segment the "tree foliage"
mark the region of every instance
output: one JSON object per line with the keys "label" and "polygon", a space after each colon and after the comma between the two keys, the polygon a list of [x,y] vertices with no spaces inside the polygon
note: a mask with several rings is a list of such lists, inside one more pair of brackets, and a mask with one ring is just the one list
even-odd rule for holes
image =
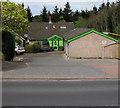
{"label": "tree foliage", "polygon": [[21,4],[16,4],[12,2],[2,2],[2,27],[8,30],[12,30],[16,32],[27,30],[28,24],[27,14],[25,10],[24,9]]}
{"label": "tree foliage", "polygon": [[42,15],[41,13],[42,17],[42,22],[48,22],[48,11],[46,7],[45,5],[42,11]]}
{"label": "tree foliage", "polygon": [[2,52],[4,56],[4,58],[6,61],[10,61],[13,60],[14,56],[15,43],[14,36],[13,34],[7,31],[4,31],[3,29],[2,34]]}
{"label": "tree foliage", "polygon": [[31,10],[29,6],[26,8],[28,19],[29,22],[33,22],[33,19]]}
{"label": "tree foliage", "polygon": [[42,16],[40,15],[35,15],[33,18],[33,22],[42,22]]}
{"label": "tree foliage", "polygon": [[87,21],[85,18],[80,17],[75,23],[75,27],[79,27],[84,28],[86,27],[87,28],[86,20]]}
{"label": "tree foliage", "polygon": [[53,16],[52,21],[54,22],[58,22],[60,17],[59,16],[59,8],[56,6],[58,5],[56,5],[52,14],[52,18]]}
{"label": "tree foliage", "polygon": [[63,9],[61,7],[59,10],[58,6],[55,6],[54,11],[50,14],[48,14],[48,10],[44,6],[41,16],[43,20],[41,21],[46,22],[50,21],[48,19],[50,15],[52,18],[52,22],[74,22],[76,28],[77,27],[84,27],[93,28],[97,30],[98,31],[103,32],[107,31],[105,32],[112,32],[119,33],[120,31],[119,27],[120,25],[120,1],[116,2],[110,3],[109,2],[105,3],[102,3],[100,7],[97,8],[95,5],[92,10],[83,10],[79,11],[79,10],[74,11],[72,10],[70,5],[69,2],[66,3]]}
{"label": "tree foliage", "polygon": [[108,1],[106,4],[104,2],[99,8],[97,12],[97,14],[91,14],[90,18],[89,19],[87,25],[88,23],[88,26],[92,27],[99,31],[103,32],[107,31],[105,32],[115,32],[117,33],[116,29],[117,31],[118,29],[116,28],[119,28],[118,24],[119,25],[120,23],[120,3],[114,3],[110,4]]}
{"label": "tree foliage", "polygon": [[65,5],[65,7],[63,11],[63,15],[66,22],[72,22],[72,10],[70,5],[68,1]]}

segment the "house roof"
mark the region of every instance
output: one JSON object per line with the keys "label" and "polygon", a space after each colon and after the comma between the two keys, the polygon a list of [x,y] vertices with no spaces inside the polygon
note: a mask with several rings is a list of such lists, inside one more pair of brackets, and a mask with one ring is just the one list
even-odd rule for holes
{"label": "house roof", "polygon": [[107,38],[112,40],[116,42],[120,41],[116,39],[102,33],[98,32],[94,30],[90,30],[90,31],[84,33],[76,36],[76,37],[71,38],[66,41],[69,42],[70,42],[74,40],[84,36],[91,33],[96,33]]}
{"label": "house roof", "polygon": [[94,28],[76,28],[74,29],[69,31],[63,34],[62,33],[62,37],[66,38],[64,39],[67,40],[68,40],[82,34],[89,31],[93,29]]}
{"label": "house roof", "polygon": [[63,36],[60,34],[62,34],[73,29],[74,29],[74,24],[71,22],[62,22],[58,23],[54,22],[50,24],[47,22],[41,22],[43,23],[39,22],[40,23],[36,22],[31,23],[29,24],[28,35],[28,39],[31,40],[41,40],[39,39],[43,40],[41,39],[46,39],[54,35]]}

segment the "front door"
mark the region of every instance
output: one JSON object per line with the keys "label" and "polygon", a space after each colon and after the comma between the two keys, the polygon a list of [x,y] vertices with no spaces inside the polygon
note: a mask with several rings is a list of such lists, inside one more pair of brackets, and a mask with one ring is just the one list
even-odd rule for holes
{"label": "front door", "polygon": [[58,40],[54,40],[53,43],[53,47],[54,51],[58,51]]}

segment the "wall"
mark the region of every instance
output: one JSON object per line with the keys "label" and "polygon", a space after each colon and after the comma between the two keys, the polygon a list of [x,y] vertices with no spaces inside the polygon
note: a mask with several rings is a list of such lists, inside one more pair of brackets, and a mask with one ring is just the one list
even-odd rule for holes
{"label": "wall", "polygon": [[120,59],[120,43],[118,44],[116,44],[116,58],[119,59]]}
{"label": "wall", "polygon": [[[111,40],[100,35],[95,33],[91,33],[87,35],[82,37],[70,42],[70,57],[77,58],[81,58],[79,57],[86,58],[99,58],[104,57],[104,56],[108,58],[109,57],[114,57],[115,55],[115,47],[111,47],[106,50],[109,50],[105,53],[104,54],[104,49],[102,43],[103,40],[107,41],[107,44],[111,44],[116,42],[112,40]],[[109,54],[108,55],[108,51],[109,51],[114,53]]]}

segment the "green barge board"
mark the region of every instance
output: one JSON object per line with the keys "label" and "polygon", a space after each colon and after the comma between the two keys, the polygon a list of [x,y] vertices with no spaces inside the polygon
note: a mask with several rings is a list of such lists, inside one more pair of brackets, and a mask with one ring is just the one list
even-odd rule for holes
{"label": "green barge board", "polygon": [[53,37],[52,35],[49,39],[48,37],[48,40],[51,48],[52,46],[54,51],[58,51],[59,49],[59,47],[63,47],[63,38],[59,36],[55,35]]}

